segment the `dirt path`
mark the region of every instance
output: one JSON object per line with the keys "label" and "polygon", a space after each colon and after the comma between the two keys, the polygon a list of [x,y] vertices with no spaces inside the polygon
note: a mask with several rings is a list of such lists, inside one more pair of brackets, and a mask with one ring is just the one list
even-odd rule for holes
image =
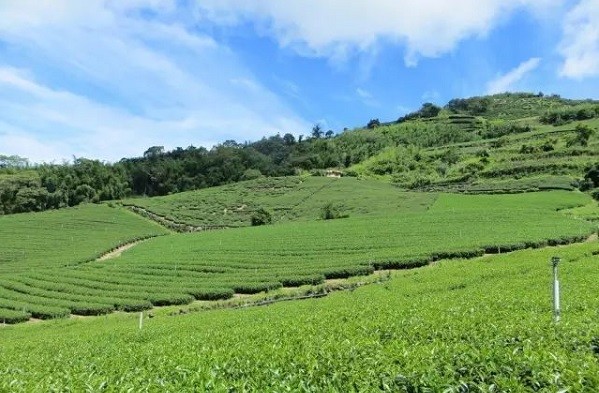
{"label": "dirt path", "polygon": [[103,261],[119,257],[125,251],[129,249],[146,240],[148,239],[141,239],[143,240],[139,240],[129,243],[125,244],[103,255],[97,259],[95,260],[98,261]]}

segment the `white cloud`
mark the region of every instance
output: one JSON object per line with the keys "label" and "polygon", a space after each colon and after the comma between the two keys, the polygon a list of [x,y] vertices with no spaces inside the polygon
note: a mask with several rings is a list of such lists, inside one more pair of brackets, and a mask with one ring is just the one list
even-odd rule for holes
{"label": "white cloud", "polygon": [[564,57],[564,62],[560,70],[560,75],[571,78],[580,79],[587,77],[599,75],[599,0],[582,0],[571,10],[568,13],[564,19],[563,30],[563,37],[559,47],[559,52]]}
{"label": "white cloud", "polygon": [[365,90],[360,88],[357,88],[356,91],[357,94],[360,98],[365,99],[372,99],[372,94]]}
{"label": "white cloud", "polygon": [[515,68],[507,73],[498,77],[487,84],[487,94],[493,94],[506,92],[512,90],[515,84],[524,78],[529,73],[539,66],[541,58],[531,58],[523,62]]}
{"label": "white cloud", "polygon": [[256,1],[234,0],[205,0],[198,4],[197,14],[218,24],[235,24],[245,20],[255,22],[262,33],[274,36],[282,47],[292,47],[301,54],[328,57],[334,60],[343,59],[352,53],[374,51],[381,41],[397,42],[406,46],[405,63],[414,66],[420,57],[436,57],[453,50],[460,41],[469,37],[483,36],[496,26],[503,18],[516,9],[523,8],[536,12],[546,12],[547,8],[558,6],[563,0],[461,0],[449,1],[427,0],[375,0],[367,1],[327,0],[268,0]]}
{"label": "white cloud", "polygon": [[379,105],[378,102],[370,92],[361,88],[357,88],[356,90],[356,94],[363,104],[373,107]]}
{"label": "white cloud", "polygon": [[0,154],[30,154],[34,160],[59,160],[73,155],[112,160],[125,156],[140,155],[150,145],[163,145],[168,148],[207,145],[227,139],[250,140],[275,132],[299,132],[309,128],[309,124],[294,113],[274,94],[259,83],[231,51],[186,25],[184,11],[177,8],[174,1],[144,0],[121,2],[90,0],[84,3],[65,0],[43,1],[0,2],[0,41],[11,45],[13,55],[18,52],[20,68],[14,66],[8,56],[0,59],[0,144]]}

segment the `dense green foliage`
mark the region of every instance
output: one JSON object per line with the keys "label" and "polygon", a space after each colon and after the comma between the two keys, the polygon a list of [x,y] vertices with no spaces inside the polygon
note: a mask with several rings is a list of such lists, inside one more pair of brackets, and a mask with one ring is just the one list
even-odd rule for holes
{"label": "dense green foliage", "polygon": [[[596,261],[597,243],[564,248],[527,251],[475,260],[445,262],[423,269],[395,273],[390,281],[330,295],[324,299],[282,303],[260,308],[212,311],[146,320],[142,331],[137,330],[137,316],[119,315],[80,321],[61,321],[0,329],[0,390],[21,391],[243,391],[320,391],[341,392],[364,391],[557,391],[594,392],[599,390],[599,367],[596,283],[599,279]],[[550,280],[550,258],[557,253],[564,260],[560,268],[562,287],[562,322],[555,326],[551,321]]]}
{"label": "dense green foliage", "polygon": [[165,229],[122,208],[110,207],[103,205],[84,205],[76,207],[48,212],[0,216],[0,275],[39,268],[73,265],[94,259],[115,246],[134,240],[167,233]]}
{"label": "dense green foliage", "polygon": [[575,121],[579,121],[591,119],[599,117],[599,105],[585,104],[577,105],[547,112],[540,117],[540,122],[546,124],[557,125],[555,126],[566,124]]}
{"label": "dense green foliage", "polygon": [[[541,188],[563,188],[563,181],[553,184],[553,180],[568,177],[569,188],[582,186],[581,180],[591,167],[599,161],[599,138],[594,131],[599,125],[597,119],[582,124],[562,126],[557,128],[548,127],[535,131],[518,131],[492,139],[484,139],[432,148],[420,149],[400,146],[386,149],[359,164],[352,166],[348,172],[360,176],[385,178],[409,189],[471,190],[476,192],[480,184],[487,184],[500,181],[504,183],[522,180],[523,184],[546,179]],[[527,190],[529,188],[515,187],[513,191]],[[499,192],[503,188],[495,187]]]}

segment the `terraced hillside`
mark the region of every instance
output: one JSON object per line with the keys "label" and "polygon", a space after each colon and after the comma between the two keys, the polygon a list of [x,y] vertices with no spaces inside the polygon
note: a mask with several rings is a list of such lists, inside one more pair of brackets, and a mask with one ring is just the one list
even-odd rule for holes
{"label": "terraced hillside", "polygon": [[563,191],[520,195],[463,195],[441,194],[429,209],[413,209],[410,203],[402,210],[381,208],[374,214],[335,220],[300,221],[266,226],[163,236],[143,242],[114,259],[43,269],[36,263],[16,274],[3,274],[0,278],[0,311],[5,312],[5,320],[16,321],[15,312],[21,312],[21,317],[54,318],[70,314],[93,315],[109,313],[115,310],[134,311],[162,305],[190,303],[195,300],[221,299],[231,297],[235,293],[254,293],[289,286],[321,283],[327,278],[339,278],[372,273],[374,269],[419,267],[443,258],[472,257],[524,248],[581,241],[597,230],[596,225],[563,214],[555,210],[591,204],[590,198],[581,193]]}
{"label": "terraced hillside", "polygon": [[[494,126],[490,123],[477,133],[496,132],[496,137],[466,139],[462,142],[418,147],[401,145],[388,148],[349,169],[347,173],[355,176],[374,177],[391,181],[405,188],[423,190],[444,190],[480,192],[512,192],[545,189],[573,189],[588,170],[599,161],[599,132],[593,131],[599,128],[599,120],[593,119],[556,126],[540,124],[537,117],[519,122],[497,126],[497,131],[491,131]],[[441,120],[435,118],[422,123],[432,124]],[[389,133],[397,132],[389,129]]]}

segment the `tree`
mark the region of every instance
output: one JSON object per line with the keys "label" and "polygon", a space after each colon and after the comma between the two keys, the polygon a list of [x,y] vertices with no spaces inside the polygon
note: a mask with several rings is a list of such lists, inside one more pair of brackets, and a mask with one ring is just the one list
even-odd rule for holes
{"label": "tree", "polygon": [[286,145],[290,146],[294,144],[295,142],[295,138],[292,134],[288,133],[287,133],[283,136],[283,140]]}
{"label": "tree", "polygon": [[369,129],[373,129],[379,127],[381,124],[378,118],[374,119],[371,119],[367,124],[367,128]]}
{"label": "tree", "polygon": [[334,133],[332,130],[328,130],[325,134],[325,137],[329,139],[333,137]]}
{"label": "tree", "polygon": [[326,204],[321,208],[321,218],[325,220],[335,219],[342,218],[347,218],[348,216],[347,214],[343,214],[342,212],[342,208],[338,205],[332,202],[330,202]]}
{"label": "tree", "polygon": [[27,158],[21,157],[17,155],[13,155],[9,156],[0,154],[0,168],[25,168],[29,166],[29,162]]}
{"label": "tree", "polygon": [[599,187],[599,164],[598,164],[593,167],[585,174],[584,179],[589,183],[589,187],[587,188]]}
{"label": "tree", "polygon": [[441,110],[441,108],[433,104],[433,103],[428,102],[423,104],[421,109],[419,110],[420,116],[420,117],[424,118],[428,118],[435,117],[438,115]]}
{"label": "tree", "polygon": [[313,138],[318,139],[322,137],[323,135],[322,127],[318,123],[314,125],[312,129],[312,134],[311,134]]}
{"label": "tree", "polygon": [[164,146],[153,146],[149,148],[144,152],[144,158],[156,158],[164,153]]}
{"label": "tree", "polygon": [[587,125],[583,124],[578,124],[575,128],[576,133],[574,137],[567,142],[567,146],[570,147],[576,145],[578,145],[586,147],[591,136],[594,134],[595,130]]}
{"label": "tree", "polygon": [[251,219],[251,225],[254,226],[258,226],[270,224],[272,223],[272,217],[270,213],[270,212],[263,208],[259,208],[252,214]]}

